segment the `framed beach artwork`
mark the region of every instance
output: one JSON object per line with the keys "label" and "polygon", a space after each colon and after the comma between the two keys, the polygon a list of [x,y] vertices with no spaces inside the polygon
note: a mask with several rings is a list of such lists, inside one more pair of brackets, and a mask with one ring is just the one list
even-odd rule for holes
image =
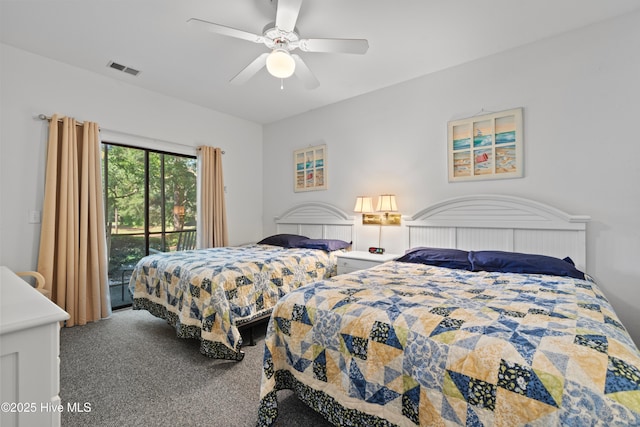
{"label": "framed beach artwork", "polygon": [[327,189],[327,145],[316,145],[294,151],[294,191],[298,192],[319,190],[323,190]]}
{"label": "framed beach artwork", "polygon": [[500,112],[478,115],[464,119],[448,122],[448,162],[449,182],[494,179],[517,178],[523,176],[523,108],[518,108]]}

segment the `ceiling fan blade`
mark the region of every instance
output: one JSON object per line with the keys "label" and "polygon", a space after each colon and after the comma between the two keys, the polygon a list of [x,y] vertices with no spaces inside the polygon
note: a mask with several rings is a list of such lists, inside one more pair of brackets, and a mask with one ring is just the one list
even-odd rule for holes
{"label": "ceiling fan blade", "polygon": [[367,39],[301,39],[299,42],[299,47],[302,51],[311,52],[343,53],[360,54],[365,54],[369,47]]}
{"label": "ceiling fan blade", "polygon": [[191,18],[186,22],[192,26],[197,27],[210,32],[222,35],[247,40],[256,43],[264,43],[264,36],[253,34],[245,31],[213,23],[195,18]]}
{"label": "ceiling fan blade", "polygon": [[265,66],[267,57],[270,53],[264,53],[259,56],[246,67],[230,80],[230,83],[237,85],[240,85],[245,83],[254,75],[258,72]]}
{"label": "ceiling fan blade", "polygon": [[320,84],[315,76],[304,62],[300,56],[295,54],[291,54],[296,64],[295,73],[296,76],[301,79],[306,89],[313,89],[317,88]]}
{"label": "ceiling fan blade", "polygon": [[278,0],[277,4],[276,21],[276,27],[283,31],[290,32],[294,30],[301,6],[303,0]]}

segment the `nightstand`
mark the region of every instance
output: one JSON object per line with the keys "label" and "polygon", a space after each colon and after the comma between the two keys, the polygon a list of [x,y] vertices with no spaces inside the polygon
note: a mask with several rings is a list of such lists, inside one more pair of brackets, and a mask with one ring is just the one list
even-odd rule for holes
{"label": "nightstand", "polygon": [[370,268],[382,263],[393,260],[401,256],[400,254],[372,254],[368,252],[360,251],[351,251],[338,254],[337,257],[337,273],[338,275],[352,272],[358,270]]}

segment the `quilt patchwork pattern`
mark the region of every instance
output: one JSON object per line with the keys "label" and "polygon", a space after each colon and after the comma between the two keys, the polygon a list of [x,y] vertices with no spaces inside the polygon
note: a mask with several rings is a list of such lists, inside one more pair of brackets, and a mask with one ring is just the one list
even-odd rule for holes
{"label": "quilt patchwork pattern", "polygon": [[228,247],[157,254],[143,258],[136,266],[130,280],[129,288],[133,296],[133,308],[147,310],[156,316],[166,319],[175,327],[179,336],[202,339],[201,351],[211,357],[240,360],[242,356],[239,350],[242,340],[238,327],[244,323],[268,313],[282,296],[307,283],[331,277],[336,274],[336,256],[317,249],[288,249],[267,245],[248,245],[239,247]]}
{"label": "quilt patchwork pattern", "polygon": [[472,272],[414,264],[391,262],[364,271],[338,276],[297,290],[282,298],[273,311],[266,339],[258,425],[271,425],[277,417],[277,389],[294,389],[299,398],[337,425],[514,426],[586,425],[619,426],[640,425],[640,353],[597,285],[591,281],[554,276]]}

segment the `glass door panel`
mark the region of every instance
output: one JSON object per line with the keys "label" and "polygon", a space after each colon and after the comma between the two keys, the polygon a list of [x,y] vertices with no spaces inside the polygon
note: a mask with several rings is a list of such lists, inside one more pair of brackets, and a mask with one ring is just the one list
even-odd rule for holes
{"label": "glass door panel", "polygon": [[104,143],[102,152],[106,219],[109,260],[109,282],[113,309],[132,304],[128,286],[130,277],[136,263],[145,255],[170,251],[194,249],[196,228],[196,157],[164,153],[132,147]]}
{"label": "glass door panel", "polygon": [[128,279],[135,264],[146,252],[145,246],[144,191],[145,176],[144,171],[144,152],[126,147],[103,144],[103,178],[105,182],[106,200],[106,218],[107,242],[109,258],[109,283],[112,304],[114,308],[131,304],[131,299],[127,290]]}

